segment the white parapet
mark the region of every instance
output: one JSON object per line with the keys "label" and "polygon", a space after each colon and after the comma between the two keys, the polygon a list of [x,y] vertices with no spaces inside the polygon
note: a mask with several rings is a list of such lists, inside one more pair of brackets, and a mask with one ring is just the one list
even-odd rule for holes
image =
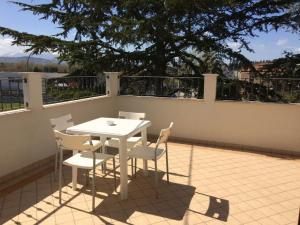
{"label": "white parapet", "polygon": [[204,78],[204,101],[208,103],[214,103],[216,99],[217,84],[217,80],[218,74],[203,74]]}
{"label": "white parapet", "polygon": [[24,80],[23,85],[24,95],[24,99],[25,107],[27,108],[36,110],[37,109],[42,109],[43,105],[42,85],[42,79],[43,73],[22,73]]}
{"label": "white parapet", "polygon": [[115,96],[119,95],[120,83],[120,78],[121,72],[104,72],[104,73],[106,77],[106,94],[109,96]]}

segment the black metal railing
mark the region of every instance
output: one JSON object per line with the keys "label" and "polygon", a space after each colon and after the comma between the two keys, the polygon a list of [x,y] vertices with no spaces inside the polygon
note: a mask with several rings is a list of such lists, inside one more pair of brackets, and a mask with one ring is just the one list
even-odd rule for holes
{"label": "black metal railing", "polygon": [[300,78],[268,78],[260,77],[248,79],[233,79],[223,78],[219,77],[217,83],[217,100],[224,100],[247,101],[274,102],[281,103],[300,103]]}
{"label": "black metal railing", "polygon": [[9,77],[11,78],[0,78],[0,112],[5,111],[13,110],[17,109],[24,108],[23,84],[23,78],[15,78]]}
{"label": "black metal railing", "polygon": [[120,81],[120,95],[125,95],[148,96],[168,97],[177,98],[196,98],[200,99],[203,98],[204,86],[204,81],[203,77],[181,76],[182,77],[158,76],[121,76]]}
{"label": "black metal railing", "polygon": [[105,83],[106,83],[105,76],[76,76],[72,77],[68,76],[66,77],[53,78],[43,79],[43,103],[48,104],[67,101],[74,100],[91,97],[104,95],[106,94]]}

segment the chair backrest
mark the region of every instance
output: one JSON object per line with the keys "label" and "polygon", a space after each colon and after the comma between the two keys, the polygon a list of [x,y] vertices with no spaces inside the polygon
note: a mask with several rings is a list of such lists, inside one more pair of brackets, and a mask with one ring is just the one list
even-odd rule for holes
{"label": "chair backrest", "polygon": [[159,147],[157,146],[163,143],[167,143],[169,137],[171,133],[171,129],[172,129],[174,123],[172,122],[171,122],[168,128],[162,129],[159,136],[157,140],[156,146]]}
{"label": "chair backrest", "polygon": [[119,111],[119,118],[128,119],[144,120],[146,116],[146,114],[144,113],[129,112]]}
{"label": "chair backrest", "polygon": [[74,122],[73,122],[71,114],[69,114],[59,117],[50,119],[50,122],[53,130],[61,131],[65,131],[68,128],[74,126]]}
{"label": "chair backrest", "polygon": [[55,137],[57,144],[60,149],[69,149],[81,151],[88,151],[92,149],[93,144],[91,140],[91,136],[89,135],[69,135],[56,130],[54,130]]}

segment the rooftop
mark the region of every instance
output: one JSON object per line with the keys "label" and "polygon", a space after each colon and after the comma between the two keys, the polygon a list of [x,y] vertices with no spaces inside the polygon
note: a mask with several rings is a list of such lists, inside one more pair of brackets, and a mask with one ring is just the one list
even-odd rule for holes
{"label": "rooftop", "polygon": [[[86,187],[82,174],[78,191],[73,191],[71,184],[71,169],[65,168],[64,173],[63,204],[59,206],[57,184],[52,173],[47,174],[21,187],[5,196],[0,198],[0,224],[7,224],[136,224],[184,224],[188,225],[197,224],[296,224],[298,219],[300,196],[300,160],[295,158],[253,153],[188,144],[170,143],[169,150],[170,184],[167,184],[164,172],[160,172],[159,193],[159,199],[155,198],[153,186],[154,182],[152,172],[147,178],[142,174],[142,170],[138,170],[137,177],[131,179],[129,183],[129,200],[121,201],[118,193],[114,192],[112,173],[103,174],[98,170],[96,185],[97,189],[96,208],[95,213],[91,213],[91,201],[90,186]],[[164,160],[159,160],[158,168],[162,171],[166,170]],[[138,161],[138,167],[142,169],[142,162]],[[153,165],[149,163],[149,169],[153,172]]]}

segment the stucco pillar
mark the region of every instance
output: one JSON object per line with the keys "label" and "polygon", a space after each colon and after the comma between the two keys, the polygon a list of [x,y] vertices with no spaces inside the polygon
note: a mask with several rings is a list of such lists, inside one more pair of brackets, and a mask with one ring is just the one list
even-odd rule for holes
{"label": "stucco pillar", "polygon": [[217,84],[217,80],[218,74],[203,74],[204,78],[204,101],[208,103],[212,103],[215,102],[216,98]]}
{"label": "stucco pillar", "polygon": [[34,110],[38,109],[42,109],[43,105],[42,88],[42,74],[40,73],[24,73],[23,76],[24,78],[23,87],[24,101],[25,107]]}
{"label": "stucco pillar", "polygon": [[115,96],[119,95],[120,83],[120,78],[121,72],[104,72],[104,73],[106,77],[106,94],[109,96]]}

